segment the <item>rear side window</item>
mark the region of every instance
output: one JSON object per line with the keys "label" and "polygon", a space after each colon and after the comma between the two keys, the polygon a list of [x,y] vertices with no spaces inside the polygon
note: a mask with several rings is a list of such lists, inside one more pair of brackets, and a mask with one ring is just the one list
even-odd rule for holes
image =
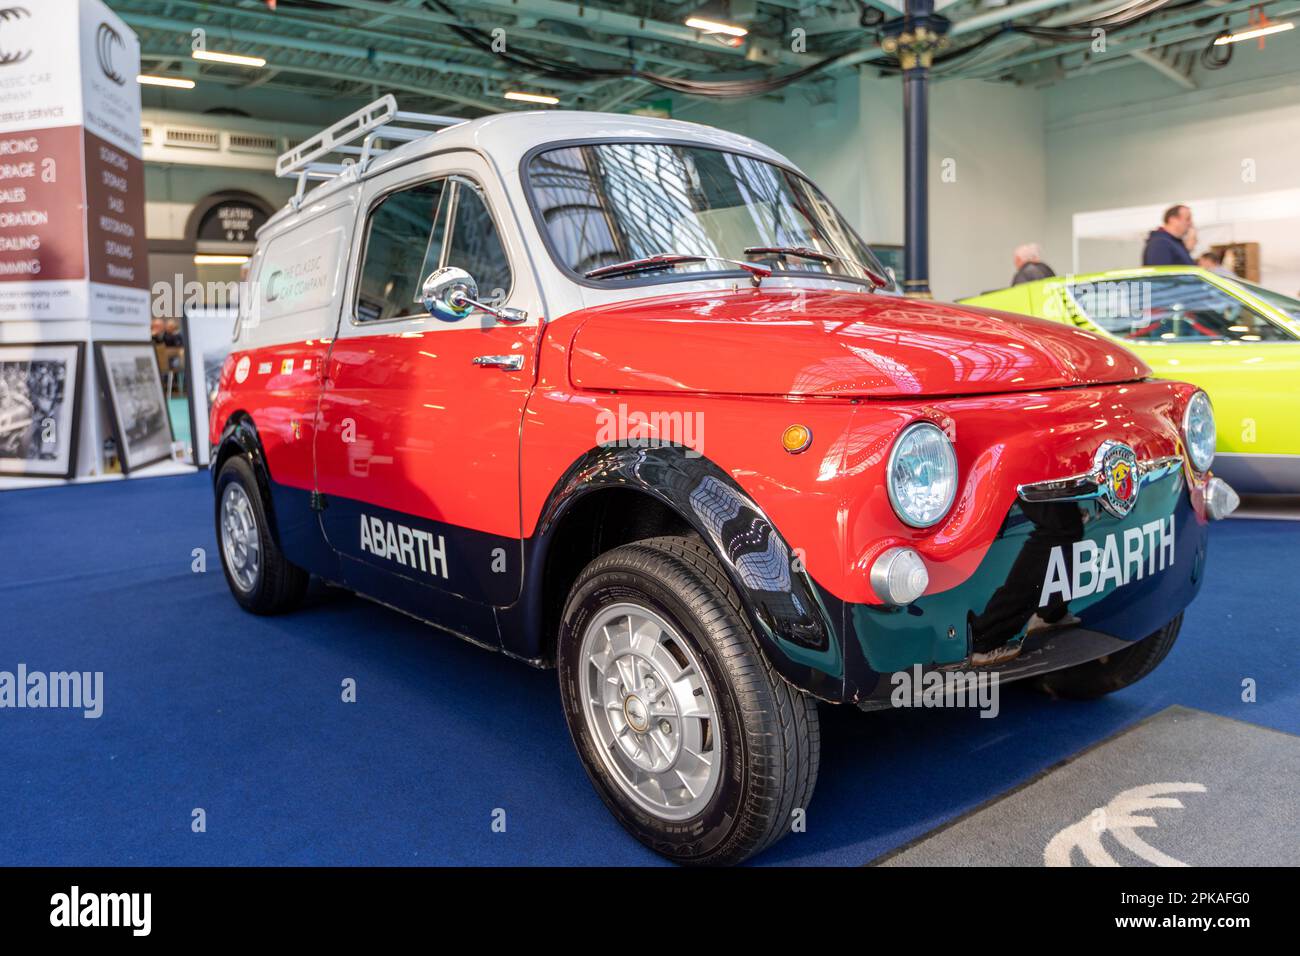
{"label": "rear side window", "polygon": [[478,283],[481,301],[497,305],[508,297],[511,281],[509,265],[496,224],[479,190],[458,176],[424,183],[387,195],[370,214],[357,300],[356,319],[363,322],[422,316],[426,314],[419,296],[425,277],[442,266],[455,266],[466,270]]}

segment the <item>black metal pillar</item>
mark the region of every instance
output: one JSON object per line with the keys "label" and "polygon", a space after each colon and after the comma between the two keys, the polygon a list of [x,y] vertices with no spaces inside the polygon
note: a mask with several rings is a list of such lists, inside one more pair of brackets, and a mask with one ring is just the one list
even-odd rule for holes
{"label": "black metal pillar", "polygon": [[887,52],[897,54],[903,77],[904,135],[904,180],[905,198],[904,291],[910,296],[930,298],[928,246],[928,82],[934,52],[945,44],[948,20],[934,14],[934,0],[907,0],[904,16],[886,26],[882,48]]}
{"label": "black metal pillar", "polygon": [[924,66],[905,71],[903,76],[904,118],[905,260],[904,291],[910,295],[929,297],[928,218],[928,70]]}

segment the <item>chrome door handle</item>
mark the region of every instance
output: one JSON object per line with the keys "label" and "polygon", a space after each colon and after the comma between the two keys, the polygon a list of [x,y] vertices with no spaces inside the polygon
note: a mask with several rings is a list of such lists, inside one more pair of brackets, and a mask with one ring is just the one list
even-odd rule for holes
{"label": "chrome door handle", "polygon": [[520,370],[523,366],[525,358],[521,355],[482,355],[472,359],[473,364],[480,367],[494,367],[506,370]]}

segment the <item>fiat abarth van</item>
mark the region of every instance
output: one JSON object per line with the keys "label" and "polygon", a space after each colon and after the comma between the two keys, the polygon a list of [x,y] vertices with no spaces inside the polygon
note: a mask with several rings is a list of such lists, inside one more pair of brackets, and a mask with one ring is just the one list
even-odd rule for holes
{"label": "fiat abarth van", "polygon": [[216,524],[224,572],[236,601],[259,615],[292,610],[314,575],[492,650],[558,672],[560,697],[575,746],[600,798],[635,837],[675,861],[737,863],[777,841],[807,809],[819,768],[818,702],[889,708],[900,673],[1031,678],[1055,695],[1092,698],[1138,681],[1167,655],[1205,572],[1207,523],[1234,507],[1233,490],[1211,474],[1216,432],[1209,399],[1194,386],[1154,379],[1143,361],[1104,336],[1040,319],[902,298],[878,261],[815,185],[782,155],[745,137],[683,122],[578,112],[515,113],[462,122],[403,112],[386,96],[280,157],[279,172],[298,178],[298,194],[260,231],[241,312],[210,419]]}

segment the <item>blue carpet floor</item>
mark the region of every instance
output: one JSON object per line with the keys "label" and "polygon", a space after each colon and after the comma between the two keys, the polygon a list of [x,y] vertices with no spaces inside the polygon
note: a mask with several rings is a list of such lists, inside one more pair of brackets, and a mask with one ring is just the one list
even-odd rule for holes
{"label": "blue carpet floor", "polygon": [[[649,864],[660,862],[614,823],[586,781],[563,724],[554,676],[487,653],[359,599],[327,592],[296,615],[263,620],[242,612],[228,595],[215,550],[208,476],[199,475],[0,493],[0,669],[104,671],[104,715],[91,721],[72,711],[0,709],[0,864]],[[1117,695],[1092,703],[1053,702],[1018,686],[1006,688],[998,720],[965,711],[903,711],[868,715],[837,707],[823,710],[823,769],[804,833],[792,835],[760,859],[766,864],[860,864],[918,836],[1088,745],[1174,703],[1300,734],[1300,658],[1294,626],[1300,523],[1233,520],[1213,527],[1208,580],[1170,657],[1153,676]],[[340,702],[343,679],[357,681],[358,703]],[[207,573],[191,572],[194,548],[207,551]],[[190,831],[195,807],[206,811],[206,833]],[[1241,701],[1244,679],[1257,682],[1257,703]],[[495,810],[505,810],[505,833],[491,828]]]}

